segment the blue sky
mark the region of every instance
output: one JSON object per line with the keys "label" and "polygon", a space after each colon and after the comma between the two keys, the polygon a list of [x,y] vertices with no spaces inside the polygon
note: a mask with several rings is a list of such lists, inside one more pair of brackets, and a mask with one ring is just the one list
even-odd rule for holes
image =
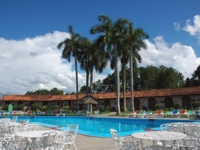
{"label": "blue sky", "polygon": [[[66,92],[70,92],[75,91],[73,61],[64,66],[56,67],[63,61],[59,59],[61,52],[56,49],[57,44],[69,36],[67,32],[69,24],[73,26],[75,32],[94,40],[95,36],[89,34],[89,29],[98,23],[98,15],[103,14],[108,15],[114,22],[119,18],[124,18],[128,19],[134,23],[135,28],[140,27],[144,29],[150,36],[149,40],[145,41],[148,47],[146,51],[140,52],[143,59],[141,66],[152,65],[158,66],[165,65],[168,67],[173,67],[184,74],[185,77],[190,77],[192,73],[200,63],[200,4],[199,0],[179,0],[173,1],[155,0],[153,1],[145,0],[67,0],[15,0],[0,0],[0,69],[1,73],[0,78],[0,91],[3,93],[23,94],[27,91],[36,90],[39,88],[45,88],[50,89],[56,86],[62,89]],[[95,79],[103,79],[107,73],[112,72],[108,66],[104,74],[95,74]],[[84,72],[80,72],[79,76],[80,80],[80,86],[85,84],[85,76]],[[10,85],[14,86],[11,89]]]}

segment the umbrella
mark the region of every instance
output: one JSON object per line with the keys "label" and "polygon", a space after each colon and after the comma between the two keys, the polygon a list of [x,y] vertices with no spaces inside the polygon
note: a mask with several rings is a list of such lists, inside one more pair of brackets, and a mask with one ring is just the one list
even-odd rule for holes
{"label": "umbrella", "polygon": [[96,101],[94,97],[90,96],[84,96],[83,98],[79,100],[78,104],[98,104],[98,102],[97,99]]}

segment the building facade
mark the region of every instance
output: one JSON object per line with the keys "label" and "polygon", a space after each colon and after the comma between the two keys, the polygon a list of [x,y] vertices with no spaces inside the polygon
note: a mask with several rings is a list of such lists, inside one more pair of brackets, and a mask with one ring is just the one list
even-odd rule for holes
{"label": "building facade", "polygon": [[[163,108],[173,108],[173,104],[175,103],[179,103],[184,109],[188,109],[192,108],[192,103],[196,101],[200,101],[200,86],[196,87],[179,88],[171,89],[158,89],[148,90],[134,91],[134,105],[135,109],[140,109],[155,110],[156,108],[155,109],[156,104],[161,104],[159,105]],[[36,102],[41,104],[41,106],[50,105],[57,105],[61,107],[68,106],[71,108],[69,109],[74,109],[76,105],[76,95],[74,94],[71,94],[67,95],[5,95],[1,98],[1,102],[4,107],[7,104],[12,104],[14,109],[18,110],[17,106],[22,103],[26,105],[26,106],[30,106],[34,103]],[[97,105],[95,105],[95,107],[103,111],[106,107],[110,109],[112,111],[116,111],[117,109],[116,93],[114,92],[107,92],[105,93],[93,93],[92,96],[100,103]],[[126,99],[126,107],[131,110],[131,102],[130,91],[126,93],[125,97]],[[121,91],[120,96],[120,106],[122,109],[124,105],[124,101],[123,94]],[[86,109],[86,106],[83,104],[79,106],[79,109],[82,110]],[[86,94],[79,94],[79,99],[83,98]]]}

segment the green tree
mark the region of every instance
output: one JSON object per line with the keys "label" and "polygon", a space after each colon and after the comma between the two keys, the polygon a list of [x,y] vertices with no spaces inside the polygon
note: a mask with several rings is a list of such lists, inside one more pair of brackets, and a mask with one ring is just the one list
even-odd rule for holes
{"label": "green tree", "polygon": [[51,89],[50,92],[51,95],[63,95],[64,94],[63,90],[59,90],[59,89],[55,87]]}
{"label": "green tree", "polygon": [[66,39],[58,44],[57,48],[60,49],[62,48],[63,49],[62,54],[62,58],[64,58],[68,60],[70,63],[70,59],[72,55],[73,56],[75,60],[75,65],[76,81],[76,101],[78,101],[78,71],[77,66],[78,68],[77,60],[78,62],[77,58],[80,46],[80,38],[81,38],[79,34],[77,34],[73,31],[73,27],[70,25],[68,28],[70,34],[70,38],[66,38]]}
{"label": "green tree", "polygon": [[101,23],[91,28],[90,33],[93,34],[100,33],[99,38],[98,36],[97,42],[101,48],[103,44],[105,50],[106,50],[111,53],[114,54],[115,58],[115,80],[116,90],[117,108],[118,108],[117,112],[120,116],[121,113],[120,108],[120,96],[119,79],[119,75],[118,60],[119,54],[118,56],[118,51],[122,46],[120,41],[123,36],[124,28],[128,21],[125,19],[119,19],[115,22],[113,23],[111,19],[108,16],[104,15],[100,15],[98,18]]}
{"label": "green tree", "polygon": [[184,83],[183,79],[183,75],[174,69],[170,67],[171,68],[164,67],[166,66],[161,65],[159,68],[158,78],[157,81],[158,81],[157,83],[157,87],[158,89],[165,88],[172,88],[183,87]]}
{"label": "green tree", "polygon": [[146,67],[147,68],[141,67],[139,68],[140,72],[141,80],[141,89],[146,90],[153,89],[157,89],[157,82],[159,69],[157,67],[150,65]]}
{"label": "green tree", "polygon": [[194,72],[193,72],[191,80],[192,80],[192,85],[195,86],[199,86],[200,84],[200,64]]}

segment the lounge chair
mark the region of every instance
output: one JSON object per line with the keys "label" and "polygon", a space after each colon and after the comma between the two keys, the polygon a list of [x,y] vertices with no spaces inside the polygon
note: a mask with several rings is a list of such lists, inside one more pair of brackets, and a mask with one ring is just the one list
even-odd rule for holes
{"label": "lounge chair", "polygon": [[172,111],[169,111],[165,113],[164,114],[165,117],[169,115],[172,115]]}
{"label": "lounge chair", "polygon": [[82,116],[82,111],[80,109],[78,112],[77,110],[77,115],[80,116]]}
{"label": "lounge chair", "polygon": [[5,115],[5,110],[1,110],[0,116],[1,115]]}
{"label": "lounge chair", "polygon": [[188,119],[191,115],[194,115],[194,111],[187,111],[187,114],[185,114]]}
{"label": "lounge chair", "polygon": [[137,116],[135,117],[139,117],[144,118],[145,114],[145,110],[140,110],[140,113],[135,115]]}
{"label": "lounge chair", "polygon": [[86,116],[90,116],[90,111],[86,111]]}
{"label": "lounge chair", "polygon": [[65,116],[67,115],[67,111],[64,109],[60,114],[60,115]]}
{"label": "lounge chair", "polygon": [[144,118],[145,117],[150,117],[152,114],[152,112],[145,112]]}
{"label": "lounge chair", "polygon": [[[188,115],[187,114],[187,110],[185,109],[180,110],[177,114],[178,119],[181,115]],[[186,116],[186,117],[187,117],[188,116]]]}
{"label": "lounge chair", "polygon": [[13,113],[13,115],[18,115],[18,110],[14,110]]}
{"label": "lounge chair", "polygon": [[178,109],[174,109],[172,112],[171,116],[173,117],[174,115],[178,115],[179,114],[179,110]]}
{"label": "lounge chair", "polygon": [[41,111],[37,114],[41,116],[45,115],[45,112]]}
{"label": "lounge chair", "polygon": [[164,115],[163,111],[160,109],[158,110],[157,110],[155,114],[154,113],[155,117],[161,116],[162,118]]}
{"label": "lounge chair", "polygon": [[128,117],[136,117],[136,114],[137,116],[140,112],[140,110],[137,110],[137,111],[129,113],[130,114],[124,114]]}
{"label": "lounge chair", "polygon": [[94,111],[94,115],[100,115],[100,111],[98,110],[96,111]]}
{"label": "lounge chair", "polygon": [[9,116],[13,114],[13,111],[9,111],[11,112],[7,112],[4,114]]}
{"label": "lounge chair", "polygon": [[23,115],[25,113],[23,111],[19,110],[17,114],[19,115]]}

